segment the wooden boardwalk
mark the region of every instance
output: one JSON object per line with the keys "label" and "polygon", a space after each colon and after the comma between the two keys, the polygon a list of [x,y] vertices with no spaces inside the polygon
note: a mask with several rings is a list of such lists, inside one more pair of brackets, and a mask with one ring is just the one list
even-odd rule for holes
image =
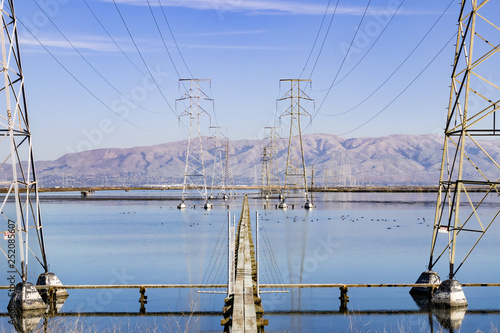
{"label": "wooden boardwalk", "polygon": [[234,294],[228,296],[225,301],[226,305],[224,308],[224,318],[221,322],[224,327],[225,332],[241,333],[246,332],[253,333],[262,332],[262,327],[267,324],[267,320],[262,319],[263,311],[261,300],[258,296],[257,285],[257,266],[251,230],[251,223],[249,206],[247,196],[245,196],[240,219],[237,230],[235,249],[235,275]]}

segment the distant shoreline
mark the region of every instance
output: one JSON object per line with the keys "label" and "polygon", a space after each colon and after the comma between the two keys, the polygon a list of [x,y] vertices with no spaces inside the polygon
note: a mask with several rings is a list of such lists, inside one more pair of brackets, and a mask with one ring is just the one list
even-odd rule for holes
{"label": "distant shoreline", "polygon": [[[309,192],[373,192],[377,193],[390,192],[396,193],[415,192],[437,192],[439,186],[360,186],[358,187],[313,187],[308,189]],[[65,188],[61,187],[51,188],[39,188],[39,193],[62,192],[76,192],[99,191],[139,191],[162,190],[173,190],[182,191],[182,186],[166,186],[164,187],[77,187]],[[233,190],[237,191],[242,190],[260,190],[260,186],[236,186]],[[6,193],[8,189],[4,188],[0,188],[0,193]],[[208,191],[212,189],[207,186]]]}

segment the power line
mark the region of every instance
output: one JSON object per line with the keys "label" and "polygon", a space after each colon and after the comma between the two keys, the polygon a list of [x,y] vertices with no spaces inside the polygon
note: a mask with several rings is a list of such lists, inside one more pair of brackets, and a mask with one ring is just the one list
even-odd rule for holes
{"label": "power line", "polygon": [[[331,0],[328,0],[328,1],[322,20],[317,33],[316,37],[312,46],[309,54],[305,64],[299,77],[299,79],[303,77],[302,76],[309,62],[317,42],[324,23],[328,10],[330,6]],[[337,3],[338,5],[338,0]]]}
{"label": "power line", "polygon": [[402,0],[400,4],[396,10],[395,10],[390,19],[381,32],[365,53],[357,62],[346,75],[345,75],[337,82],[336,82],[334,86],[336,86],[339,84],[354,71],[357,67],[365,58],[377,43],[388,27],[393,20],[396,15],[399,11],[403,4],[404,4],[405,0]]}
{"label": "power line", "polygon": [[369,0],[357,28],[346,53],[345,54],[340,66],[333,80],[331,85],[328,90],[322,102],[319,107],[316,111],[312,118],[313,119],[314,119],[323,105],[335,83],[338,76],[345,62],[356,37],[357,37],[359,30],[366,16],[367,11],[370,5],[372,0]]}
{"label": "power line", "polygon": [[336,114],[330,115],[322,113],[320,114],[327,116],[339,116],[348,113],[363,104],[382,88],[401,68],[414,53],[431,32],[444,15],[451,5],[453,4],[454,0],[452,0],[433,24],[412,50],[407,56],[389,76],[370,94],[363,100],[353,107],[343,112]]}
{"label": "power line", "polygon": [[83,0],[85,4],[93,16],[97,21],[101,27],[105,32],[111,40],[120,51],[125,58],[132,64],[132,66],[136,68],[139,73],[145,76],[147,75],[130,59],[130,58],[126,53],[119,45],[109,32],[102,23],[101,21],[95,13],[88,4],[87,0]]}
{"label": "power line", "polygon": [[55,56],[33,33],[21,20],[17,19],[21,24],[32,36],[39,44],[68,74],[93,97],[106,108],[113,113],[123,120],[136,127],[146,131],[153,132],[149,129],[147,129],[132,122],[114,110],[109,106],[105,103],[86,86],[82,82],[65,66]]}
{"label": "power line", "polygon": [[130,99],[116,88],[115,86],[100,73],[86,58],[74,45],[58,27],[48,15],[46,14],[44,9],[34,0],[33,1],[47,18],[64,39],[65,39],[73,49],[84,61],[103,81],[116,92],[121,96],[131,103],[140,108],[148,112],[159,114],[164,112],[156,112],[145,108],[139,105]]}
{"label": "power line", "polygon": [[347,132],[340,134],[341,136],[352,132],[355,131],[369,123],[383,112],[399,98],[428,68],[442,52],[455,37],[456,39],[456,34],[453,34],[452,36],[439,51],[431,60],[420,72],[399,94],[394,98],[383,108],[373,116],[362,124],[355,128]]}
{"label": "power line", "polygon": [[[150,11],[154,21],[156,27],[160,36],[165,49],[172,64],[176,72],[179,79],[181,78],[180,73],[175,63],[167,46],[164,38],[151,6],[150,0],[146,0]],[[193,76],[179,48],[176,40],[172,31],[169,23],[167,19],[160,0],[158,2],[162,11],[164,18],[176,47],[181,58],[192,79]],[[216,114],[215,110],[215,106],[213,106],[213,110],[214,118],[216,124],[218,123]],[[184,86],[184,82],[182,82],[183,87],[187,91],[186,87]],[[211,90],[211,83],[210,86],[210,96],[212,95]]]}
{"label": "power line", "polygon": [[319,59],[323,50],[327,38],[333,22],[334,17],[335,17],[339,2],[339,0],[337,0],[336,7],[335,5],[334,11],[330,20],[329,25],[326,32],[321,46],[319,51],[312,69],[310,75],[309,74],[309,78],[310,80],[312,76],[319,61]]}
{"label": "power line", "polygon": [[181,77],[173,59],[167,46],[164,38],[162,33],[155,16],[153,11],[149,0],[146,0],[152,17],[158,32],[160,36],[165,49],[177,75],[180,80]]}
{"label": "power line", "polygon": [[165,96],[159,86],[156,80],[152,74],[143,56],[134,39],[126,22],[119,9],[118,5],[117,5],[115,0],[113,0],[114,5],[121,19],[121,20],[125,27],[142,61],[152,79],[161,95],[170,109],[174,114],[177,118],[179,116],[178,115]]}
{"label": "power line", "polygon": [[160,0],[158,0],[159,5],[162,12],[163,16],[168,28],[175,45],[180,56],[191,78],[193,78],[193,76],[188,66],[180,49],[177,42],[165,13],[163,6]]}

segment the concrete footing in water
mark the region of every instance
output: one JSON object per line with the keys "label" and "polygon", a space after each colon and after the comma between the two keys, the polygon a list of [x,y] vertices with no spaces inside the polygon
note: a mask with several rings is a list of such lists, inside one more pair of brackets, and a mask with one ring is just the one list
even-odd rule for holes
{"label": "concrete footing in water", "polygon": [[437,307],[453,308],[454,307],[466,307],[468,304],[460,283],[456,280],[452,279],[449,279],[442,282],[436,292],[433,296],[431,301],[432,306]]}
{"label": "concrete footing in water", "polygon": [[278,207],[281,209],[287,209],[288,206],[287,205],[284,200],[282,201],[281,201]]}
{"label": "concrete footing in water", "polygon": [[38,310],[42,309],[46,310],[47,306],[37,289],[33,285],[32,283],[26,282],[19,282],[16,286],[12,295],[10,301],[8,305],[8,310],[11,311],[17,310],[20,311],[25,311]]}
{"label": "concrete footing in water", "polygon": [[[440,284],[441,282],[439,275],[436,272],[432,271],[424,271],[419,277],[416,282],[418,285],[418,283],[427,284]],[[432,287],[412,287],[410,291],[410,294],[415,295],[421,294],[432,295],[433,289]]]}
{"label": "concrete footing in water", "polygon": [[[40,289],[39,291],[41,296],[43,300],[47,303],[55,299],[57,303],[63,303],[69,295],[66,289],[58,289],[54,290],[54,294],[52,296],[48,287],[47,289]],[[39,275],[37,282],[37,285],[42,286],[48,285],[49,286],[62,286],[62,284],[58,277],[54,273],[50,272],[46,272]]]}
{"label": "concrete footing in water", "polygon": [[186,209],[186,204],[184,202],[180,202],[182,203],[178,204],[177,208],[180,209]]}

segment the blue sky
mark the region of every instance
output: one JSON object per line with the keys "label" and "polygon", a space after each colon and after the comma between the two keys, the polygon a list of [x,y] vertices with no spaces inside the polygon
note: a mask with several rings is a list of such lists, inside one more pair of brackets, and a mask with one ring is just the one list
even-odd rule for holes
{"label": "blue sky", "polygon": [[[312,123],[302,118],[305,133],[331,133],[347,138],[407,134],[441,133],[445,122],[459,4],[451,1],[383,0],[338,0],[332,0],[325,16],[328,0],[148,0],[129,0],[115,0],[118,10],[112,0],[26,0],[15,2],[20,28],[21,48],[30,118],[36,159],[55,159],[69,152],[100,148],[150,145],[187,138],[186,125],[180,125],[177,117],[185,107],[174,102],[184,94],[178,83],[179,78],[211,79],[211,86],[202,86],[215,101],[214,108],[206,106],[211,115],[211,124],[226,127],[230,140],[264,138],[264,126],[280,126],[278,118],[285,106],[275,102],[287,91],[284,85],[280,91],[279,80],[285,78],[310,78],[313,86],[306,93],[317,102],[307,104],[306,108],[314,117]],[[183,60],[168,29],[166,18],[181,52]],[[206,118],[202,123],[204,134],[208,134],[208,122]],[[148,78],[151,73],[155,75],[158,87]],[[325,39],[326,31],[335,10],[335,15]],[[286,120],[280,123],[286,128]]]}

